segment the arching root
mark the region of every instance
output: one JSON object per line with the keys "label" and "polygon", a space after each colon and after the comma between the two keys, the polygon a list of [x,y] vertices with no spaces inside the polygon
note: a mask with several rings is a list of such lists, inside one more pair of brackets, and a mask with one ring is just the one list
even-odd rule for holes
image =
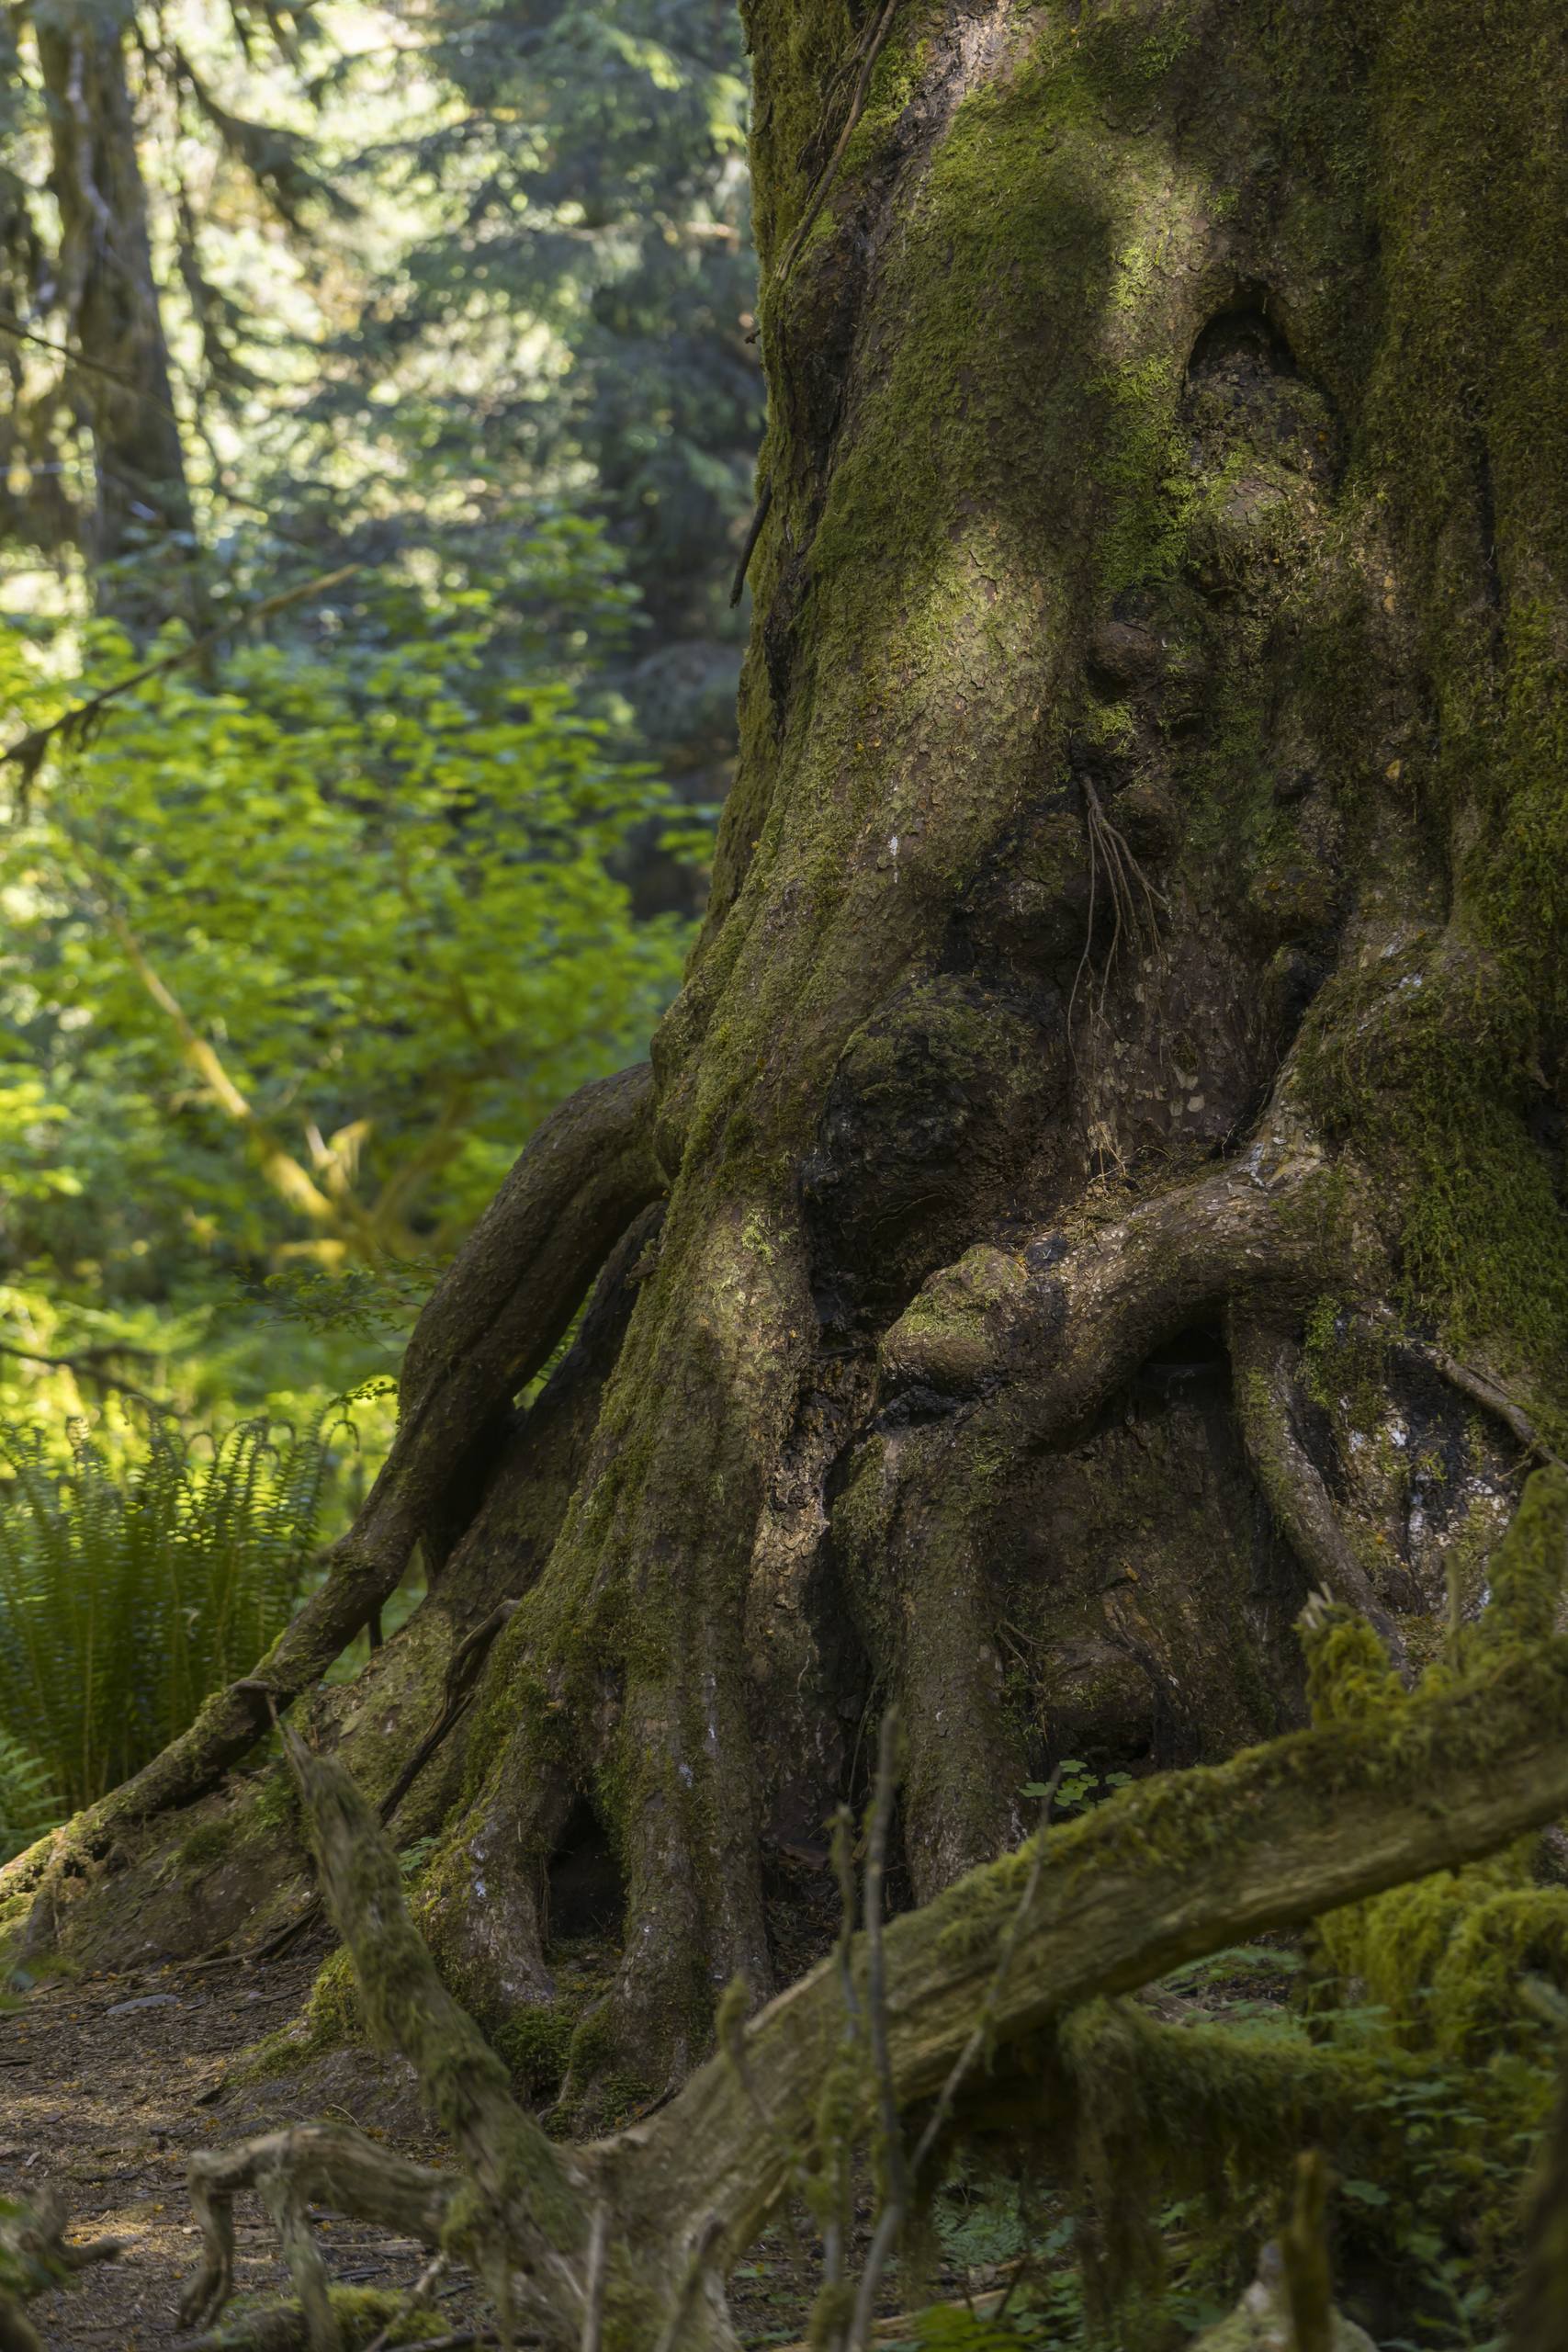
{"label": "arching root", "polygon": [[619,1236],[664,1185],[649,1141],[652,1080],[645,1065],[581,1090],[541,1125],[422,1315],[405,1360],[399,1426],[390,1453],[355,1525],[334,1548],[329,1576],[254,1670],[208,1700],[192,1726],[122,1787],[0,1871],[0,1894],[35,1894],[25,1949],[36,1951],[54,1939],[56,1904],[106,1859],[121,1834],[201,1794],[266,1731],[271,1707],[282,1708],[317,1681],[401,1578],[415,1544],[477,1440],[547,1360]]}
{"label": "arching root", "polygon": [[1403,1638],[1353,1550],[1331,1494],[1297,1432],[1293,1374],[1301,1352],[1290,1331],[1254,1309],[1234,1303],[1227,1321],[1239,1419],[1248,1458],[1275,1518],[1308,1574],[1336,1600],[1359,1611],[1373,1627],[1400,1676],[1408,1685],[1412,1671]]}

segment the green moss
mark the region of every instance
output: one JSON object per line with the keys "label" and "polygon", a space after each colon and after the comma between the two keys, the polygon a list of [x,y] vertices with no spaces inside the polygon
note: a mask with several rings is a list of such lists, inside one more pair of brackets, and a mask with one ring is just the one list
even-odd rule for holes
{"label": "green moss", "polygon": [[312,1982],[300,2016],[255,2045],[235,2069],[236,2080],[259,2081],[289,2071],[331,2050],[366,2040],[367,2025],[349,1954],[340,1948],[325,1959]]}
{"label": "green moss", "polygon": [[298,1826],[299,1819],[298,1797],[286,1771],[279,1766],[264,1775],[257,1785],[252,1801],[254,1817],[258,1826],[268,1830]]}
{"label": "green moss", "polygon": [[1404,1705],[1405,1693],[1381,1639],[1363,1617],[1342,1605],[1322,1610],[1306,1644],[1309,1673],[1309,1694],[1314,1724],[1325,1726],[1344,1723],[1380,1723],[1393,1709]]}
{"label": "green moss", "polygon": [[1406,1310],[1436,1316],[1457,1349],[1483,1344],[1526,1384],[1547,1427],[1562,1429],[1568,1398],[1568,1228],[1549,1167],[1526,1124],[1529,1022],[1495,962],[1458,956],[1420,939],[1367,968],[1342,974],[1323,994],[1303,1041],[1300,1068],[1304,1096],[1329,1136],[1351,1142],[1382,1182],[1392,1212]]}
{"label": "green moss", "polygon": [[[1416,793],[1452,899],[1445,946],[1416,942],[1388,962],[1344,979],[1319,1010],[1312,1078],[1314,1106],[1377,1170],[1396,1209],[1408,1305],[1440,1320],[1459,1344],[1483,1344],[1515,1369],[1558,1426],[1568,1385],[1568,1237],[1555,1170],[1531,1137],[1527,1117],[1568,1031],[1568,665],[1564,620],[1568,517],[1553,488],[1568,465],[1568,418],[1547,381],[1558,323],[1568,305],[1568,162],[1547,125],[1548,93],[1561,85],[1560,13],[1551,0],[1523,0],[1499,14],[1457,0],[1405,0],[1356,30],[1371,53],[1359,85],[1366,107],[1363,183],[1382,238],[1382,296],[1352,488],[1395,566],[1381,583],[1392,638],[1383,658],[1416,666],[1433,705],[1412,777],[1388,769]],[[1314,106],[1304,62],[1298,105]]]}
{"label": "green moss", "polygon": [[226,1857],[233,1844],[233,1825],[225,1815],[202,1824],[183,1841],[178,1849],[178,1866],[184,1871],[196,1874]]}
{"label": "green moss", "polygon": [[[450,2319],[432,2310],[408,2312],[406,2293],[395,2290],[334,2286],[328,2290],[333,2315],[341,2331],[345,2352],[360,2352],[396,2320],[398,2343],[417,2343],[450,2335]],[[308,2335],[303,2312],[297,2303],[267,2304],[242,2296],[234,2301],[211,2340],[217,2346],[232,2346],[236,2352],[307,2352]]]}
{"label": "green moss", "polygon": [[1485,1612],[1470,1635],[1470,1650],[1461,1663],[1481,1665],[1517,1645],[1545,1642],[1555,1630],[1568,1582],[1568,1471],[1553,1466],[1538,1472],[1527,1483],[1517,1511],[1490,1561],[1490,1600]]}

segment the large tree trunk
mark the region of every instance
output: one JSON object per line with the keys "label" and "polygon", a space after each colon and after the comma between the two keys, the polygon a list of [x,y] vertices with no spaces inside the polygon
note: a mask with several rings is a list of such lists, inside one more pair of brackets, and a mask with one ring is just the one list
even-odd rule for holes
{"label": "large tree trunk", "polygon": [[[594,1817],[625,1868],[624,1947],[613,1994],[577,2030],[575,2081],[682,2073],[707,2045],[715,1990],[739,1971],[761,1996],[810,1948],[818,1882],[799,1858],[857,1776],[866,1713],[895,1696],[911,1751],[900,1829],[911,1890],[924,1900],[1015,1838],[1020,1785],[1066,1753],[1134,1770],[1214,1756],[1296,1720],[1303,1702],[1292,1626],[1310,1585],[1363,1609],[1402,1671],[1469,1611],[1521,1455],[1564,1426],[1568,1254],[1561,1212],[1568,802],[1562,773],[1568,414],[1554,381],[1568,283],[1568,68],[1554,0],[1066,0],[1049,6],[750,0],[771,412],[739,780],[725,813],[711,912],[652,1067],[551,1124],[433,1302],[411,1349],[398,1445],[326,1591],[257,1672],[139,1782],[9,1874],[49,1932],[103,1934],[104,1907],[65,1898],[160,1846],[159,1815],[201,1794],[326,1663],[423,1540],[438,1573],[427,1605],[353,1694],[315,1702],[317,1724],[379,1794],[430,1718],[443,1665],[503,1599],[518,1600],[469,1706],[400,1816],[444,1833],[421,1913],[447,1978],[487,2019],[552,1999],[545,1887],[551,1858]],[[254,1877],[184,1911],[153,1859],[126,1879],[172,1940],[231,1928]],[[589,1329],[532,1415],[512,1400],[635,1218],[602,1281]]]}

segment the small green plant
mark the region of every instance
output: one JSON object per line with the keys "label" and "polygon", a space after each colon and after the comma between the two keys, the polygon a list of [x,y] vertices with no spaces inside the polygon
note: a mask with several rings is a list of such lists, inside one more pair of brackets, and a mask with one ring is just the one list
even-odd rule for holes
{"label": "small green plant", "polygon": [[254,1419],[217,1437],[186,1438],[171,1420],[153,1420],[144,1448],[118,1463],[79,1429],[63,1470],[38,1431],[0,1430],[0,1716],[7,1729],[0,1755],[0,1849],[17,1846],[125,1779],[189,1724],[206,1695],[253,1665],[288,1622],[316,1544],[333,1459],[333,1428],[306,1437]]}
{"label": "small green plant", "polygon": [[1098,1775],[1082,1759],[1064,1758],[1054,1782],[1031,1781],[1022,1785],[1020,1794],[1035,1802],[1050,1799],[1053,1817],[1065,1817],[1085,1811],[1092,1804],[1131,1783],[1133,1776],[1124,1770]]}
{"label": "small green plant", "polygon": [[62,1807],[43,1763],[9,1732],[0,1727],[0,1862],[21,1851],[58,1820]]}

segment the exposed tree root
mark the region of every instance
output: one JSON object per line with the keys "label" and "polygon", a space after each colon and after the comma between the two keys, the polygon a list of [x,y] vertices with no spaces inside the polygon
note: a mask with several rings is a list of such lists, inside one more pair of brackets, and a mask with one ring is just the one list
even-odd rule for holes
{"label": "exposed tree root", "polygon": [[1551,1450],[1525,1409],[1505,1386],[1488,1374],[1462,1362],[1441,1345],[1392,1331],[1384,1323],[1362,1317],[1360,1326],[1378,1344],[1392,1345],[1397,1354],[1437,1374],[1451,1389],[1476,1403],[1511,1431],[1528,1456],[1542,1464],[1559,1464],[1560,1458]]}
{"label": "exposed tree root", "polygon": [[1325,1161],[1314,1146],[1281,1134],[1266,1137],[1213,1174],[1153,1195],[1113,1223],[1073,1238],[1047,1232],[1015,1253],[983,1245],[930,1280],[882,1343],[883,1375],[892,1390],[923,1389],[950,1399],[985,1396],[1008,1382],[1036,1436],[1064,1443],[1162,1340],[1261,1286],[1287,1295],[1325,1278],[1337,1249],[1327,1213]]}
{"label": "exposed tree root", "polygon": [[[446,1668],[442,1708],[378,1804],[378,1816],[384,1826],[389,1824],[405,1795],[473,1699],[490,1647],[516,1609],[516,1600],[502,1601],[459,1642]],[[255,1956],[259,1961],[277,1957],[303,1934],[321,1913],[321,1898],[316,1894],[299,1916],[258,1947]]]}
{"label": "exposed tree root", "polygon": [[[895,1921],[882,1937],[885,2056],[835,2090],[834,2126],[854,2137],[867,2129],[881,2099],[903,2113],[941,2091],[987,2010],[998,2044],[1021,2044],[1086,2000],[1129,1991],[1215,1949],[1488,1853],[1568,1809],[1568,1639],[1488,1651],[1477,1679],[1416,1693],[1400,1706],[1282,1738],[1215,1769],[1172,1775],[1130,1791],[1045,1840],[971,1874],[931,1905]],[[430,2243],[463,2244],[509,2282],[514,2312],[553,2346],[579,2345],[589,2303],[598,2208],[610,2211],[603,2336],[605,2352],[675,2337],[682,2348],[734,2346],[718,2284],[786,2191],[816,2134],[822,2086],[843,2052],[844,1993],[838,1967],[828,1962],[741,2027],[669,2108],[613,2141],[556,2149],[512,2101],[502,2068],[443,1986],[403,1908],[396,1863],[368,1805],[340,1768],[291,1745],[328,1903],[352,1955],[374,2031],[406,2052],[469,2175],[440,2214],[431,2177],[350,2134],[315,2137],[301,2149],[314,2193],[363,2216],[389,2217]],[[289,2154],[276,2137],[223,2158],[203,2158],[206,2306],[225,2273],[220,2198]],[[864,1939],[854,1946],[852,1977],[865,1997]]]}
{"label": "exposed tree root", "polygon": [[[1354,1282],[1355,1233],[1321,1155],[1279,1110],[1270,1133],[1233,1163],[1147,1198],[1111,1223],[1039,1236],[1020,1249],[979,1246],[927,1283],[883,1340],[884,1436],[863,1448],[851,1499],[833,1522],[874,1658],[889,1679],[912,1737],[905,1841],[918,1893],[926,1897],[1018,1834],[1013,1792],[1026,1777],[1024,1753],[999,1704],[996,1604],[986,1569],[994,1544],[993,1511],[1032,1454],[1067,1450],[1156,1349],[1239,1301],[1292,1315],[1329,1279]],[[1350,1560],[1335,1589],[1360,1589],[1394,1643],[1393,1627]],[[1144,1648],[1134,1650],[1157,1690],[1159,1668]]]}
{"label": "exposed tree root", "polygon": [[356,2215],[433,2246],[439,2245],[461,2184],[456,2176],[413,2163],[371,2142],[351,2126],[310,2123],[257,2138],[231,2150],[199,2154],[190,2160],[186,2178],[204,2244],[202,2265],[181,2294],[181,2324],[197,2327],[215,2318],[233,2291],[234,2241],[231,2200],[243,2190],[258,2189],[273,2177],[287,2178],[305,2199],[331,2200]]}
{"label": "exposed tree root", "polygon": [[0,2199],[0,2352],[45,2352],[41,2341],[24,2314],[23,2302],[51,2288],[69,2282],[73,2274],[95,2263],[113,2259],[121,2252],[121,2241],[113,2237],[69,2245],[63,2235],[68,2218],[64,2203],[54,2190],[45,2190],[28,2205]]}
{"label": "exposed tree root", "polygon": [[1411,1668],[1402,1636],[1355,1554],[1327,1487],[1297,1432],[1293,1374],[1301,1352],[1291,1332],[1262,1314],[1234,1305],[1227,1322],[1239,1419],[1249,1460],[1274,1516],[1309,1575],[1336,1600],[1360,1612],[1374,1628],[1404,1681],[1411,1681]]}
{"label": "exposed tree root", "polygon": [[398,1431],[389,1455],[355,1524],[333,1549],[328,1577],[254,1671],[209,1699],[193,1724],[129,1782],[0,1872],[0,1894],[37,1891],[26,1946],[33,1951],[53,1939],[55,1900],[105,1858],[123,1831],[194,1799],[242,1757],[266,1728],[271,1706],[284,1707],[318,1679],[402,1577],[414,1545],[469,1454],[549,1355],[617,1238],[663,1185],[649,1143],[650,1074],[644,1065],[583,1089],[541,1125],[421,1317],[405,1361]]}

